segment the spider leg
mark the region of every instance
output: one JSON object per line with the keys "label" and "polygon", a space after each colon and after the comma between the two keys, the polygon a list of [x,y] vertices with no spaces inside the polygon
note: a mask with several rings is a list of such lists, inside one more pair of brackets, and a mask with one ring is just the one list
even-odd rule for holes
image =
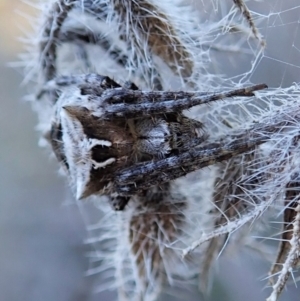
{"label": "spider leg", "polygon": [[131,195],[152,186],[157,185],[174,180],[187,174],[222,161],[227,160],[235,156],[246,152],[267,141],[269,137],[265,135],[250,138],[249,136],[230,142],[209,143],[200,148],[190,150],[178,155],[159,160],[153,162],[139,163],[131,167],[125,169],[116,176],[115,182],[118,193],[125,195]]}
{"label": "spider leg", "polygon": [[52,91],[59,91],[70,86],[79,87],[81,95],[92,95],[95,105],[100,108],[103,113],[101,115],[104,119],[121,118],[136,118],[148,116],[155,114],[178,112],[190,108],[194,106],[212,102],[230,97],[247,97],[254,96],[253,92],[267,88],[266,84],[259,84],[245,88],[237,89],[219,93],[205,92],[189,92],[179,91],[175,92],[161,91],[141,91],[133,84],[126,83],[123,88],[113,80],[108,77],[93,73],[89,74],[83,74],[58,77],[46,83],[36,96],[37,99],[41,98],[44,93]]}
{"label": "spider leg", "polygon": [[242,96],[247,97],[254,96],[253,92],[267,88],[267,85],[263,84],[259,84],[250,87],[233,90],[227,92],[217,93],[189,92],[153,92],[135,91],[123,89],[113,89],[109,91],[106,91],[105,95],[101,96],[101,100],[99,99],[105,107],[105,111],[102,116],[104,119],[123,118],[139,118],[156,114],[178,112],[191,108],[191,107],[231,97]]}

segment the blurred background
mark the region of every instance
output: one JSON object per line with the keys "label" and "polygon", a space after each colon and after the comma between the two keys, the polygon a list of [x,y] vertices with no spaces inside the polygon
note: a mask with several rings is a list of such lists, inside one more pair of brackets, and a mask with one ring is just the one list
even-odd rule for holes
{"label": "blurred background", "polygon": [[27,20],[19,12],[33,15],[36,10],[18,0],[0,0],[0,145],[0,301],[7,301],[47,301],[59,301],[100,300],[92,292],[92,277],[83,277],[88,265],[88,261],[85,255],[87,248],[83,243],[86,236],[84,225],[76,205],[64,204],[64,200],[68,199],[68,190],[63,179],[57,175],[58,166],[55,160],[51,160],[49,154],[44,149],[38,148],[38,135],[35,129],[37,119],[31,108],[30,103],[26,103],[22,98],[26,95],[26,91],[22,86],[22,73],[16,68],[12,68],[7,65],[19,61],[18,54],[23,51],[19,38],[23,36],[23,32],[31,30]]}
{"label": "blurred background", "polygon": [[[70,198],[64,179],[57,175],[58,166],[45,150],[38,148],[38,134],[35,130],[37,117],[31,110],[31,106],[22,99],[27,93],[22,86],[22,73],[16,68],[12,68],[7,65],[18,61],[18,54],[23,51],[19,37],[24,36],[22,32],[31,30],[27,19],[17,11],[34,15],[35,9],[17,0],[0,0],[0,154],[0,301],[7,301],[107,301],[112,300],[115,295],[111,293],[94,294],[93,291],[99,278],[85,277],[84,274],[88,267],[88,260],[85,254],[90,248],[83,243],[87,235],[83,221],[76,205],[64,202]],[[300,49],[299,31],[300,10],[296,7],[297,1],[270,1],[263,2],[249,1],[249,7],[259,11],[263,14],[270,14],[267,24],[262,24],[262,30],[267,40],[268,47],[262,59],[253,73],[252,82],[267,82],[272,86],[286,86],[295,81],[299,81]],[[241,252],[220,261],[211,296],[205,299],[213,301],[231,301],[264,300],[270,291],[264,288],[266,281],[261,279],[267,274],[269,264],[257,257]],[[299,300],[299,293],[292,284],[283,295],[281,301]],[[193,295],[186,300],[203,300],[200,296]],[[231,62],[220,54],[220,59],[225,65]],[[167,296],[164,300],[169,300]]]}

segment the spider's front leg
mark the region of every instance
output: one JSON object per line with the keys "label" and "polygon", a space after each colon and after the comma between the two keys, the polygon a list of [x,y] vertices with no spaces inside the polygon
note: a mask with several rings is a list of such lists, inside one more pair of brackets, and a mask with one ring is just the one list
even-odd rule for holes
{"label": "spider's front leg", "polygon": [[124,89],[110,89],[101,95],[102,103],[105,107],[103,114],[103,118],[136,118],[140,118],[157,114],[178,112],[180,113],[184,110],[189,109],[195,106],[209,103],[227,98],[238,97],[249,97],[254,96],[254,92],[259,90],[266,89],[268,85],[262,84],[252,86],[220,93],[210,92],[187,92],[179,91],[179,92],[135,91]]}

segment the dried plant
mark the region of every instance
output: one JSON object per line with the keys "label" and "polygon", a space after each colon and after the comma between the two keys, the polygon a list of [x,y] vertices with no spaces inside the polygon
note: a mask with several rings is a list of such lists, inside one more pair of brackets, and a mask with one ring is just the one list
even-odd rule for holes
{"label": "dried plant", "polygon": [[[237,245],[244,241],[250,230],[254,231],[265,212],[275,212],[279,209],[283,219],[282,243],[274,265],[270,272],[272,291],[268,301],[277,300],[289,276],[299,264],[299,207],[298,192],[299,174],[298,170],[299,130],[299,87],[295,85],[287,89],[267,90],[266,84],[250,85],[249,81],[245,88],[210,71],[211,52],[235,50],[216,45],[211,37],[220,33],[229,36],[238,31],[240,45],[247,40],[258,48],[255,57],[259,56],[265,44],[244,1],[233,1],[234,7],[241,12],[251,31],[243,30],[235,19],[236,10],[228,11],[228,16],[205,27],[197,11],[180,1],[128,0],[55,0],[41,1],[42,17],[38,26],[40,30],[26,70],[28,77],[36,83],[33,105],[39,114],[43,145],[51,146],[77,199],[90,198],[99,212],[99,223],[88,227],[98,235],[90,241],[98,244],[94,257],[103,263],[89,273],[113,270],[112,287],[107,284],[105,288],[118,288],[119,300],[156,300],[163,290],[185,284],[200,273],[200,289],[207,290],[208,274],[216,258],[228,244]],[[236,97],[227,101],[219,100]]]}

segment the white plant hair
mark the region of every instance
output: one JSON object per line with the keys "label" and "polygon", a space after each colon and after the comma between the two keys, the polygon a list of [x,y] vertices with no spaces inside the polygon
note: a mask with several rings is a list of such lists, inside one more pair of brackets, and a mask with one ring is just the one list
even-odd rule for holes
{"label": "white plant hair", "polygon": [[[294,84],[287,88],[276,88],[257,91],[253,97],[238,97],[234,100],[216,102],[213,106],[194,106],[186,115],[202,122],[209,137],[208,142],[225,141],[233,142],[240,137],[264,137],[263,143],[204,169],[197,170],[173,181],[149,188],[143,195],[139,194],[134,195],[124,210],[117,212],[110,208],[107,196],[93,195],[89,198],[99,212],[99,221],[95,224],[86,223],[91,235],[87,242],[94,244],[96,250],[90,253],[91,260],[100,264],[89,270],[88,274],[100,273],[108,277],[98,289],[118,289],[118,300],[156,301],[164,290],[174,295],[177,287],[185,287],[198,276],[200,290],[207,290],[210,272],[216,260],[227,246],[256,245],[250,233],[260,230],[262,224],[267,225],[270,218],[278,216],[282,222],[281,244],[270,273],[271,292],[268,301],[277,301],[288,279],[299,265],[300,248],[299,157],[300,147],[299,122],[300,118],[299,101],[299,86]],[[28,39],[28,51],[24,58],[25,65],[24,81],[34,83],[35,89],[32,95],[33,108],[37,111],[39,118],[38,128],[41,133],[40,146],[49,146],[52,124],[58,119],[57,105],[62,99],[57,92],[59,81],[74,75],[95,73],[108,76],[124,86],[129,81],[134,82],[141,90],[221,92],[251,84],[251,75],[263,53],[266,44],[257,27],[263,16],[250,11],[243,0],[224,1],[213,0],[191,4],[180,0],[46,0],[34,4],[40,11],[40,17],[34,26],[37,30],[33,39]],[[228,78],[217,73],[217,52],[251,54],[251,69],[238,77]],[[90,149],[96,145],[103,147],[111,146],[110,141],[92,139],[87,140],[83,137],[76,151],[86,151],[89,162],[78,161],[78,165],[104,167],[116,161],[112,159],[105,160],[105,166],[90,159]],[[77,98],[76,83],[71,88],[63,90],[63,97]],[[65,118],[66,125],[79,129],[79,125]],[[204,19],[204,11],[210,11],[209,19]],[[77,205],[84,210],[80,199]],[[74,182],[72,177],[71,184],[76,191]],[[75,156],[71,150],[69,156]]]}

